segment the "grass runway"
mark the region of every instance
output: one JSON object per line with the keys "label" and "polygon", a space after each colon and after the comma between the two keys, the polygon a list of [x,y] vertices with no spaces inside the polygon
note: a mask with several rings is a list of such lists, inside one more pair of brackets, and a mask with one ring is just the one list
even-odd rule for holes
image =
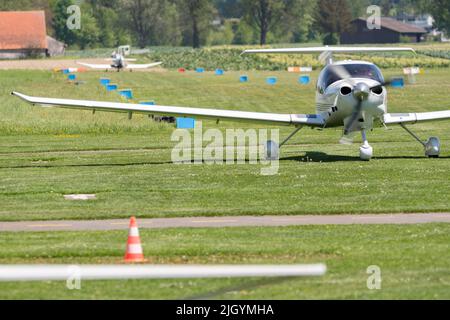
{"label": "grass runway", "polygon": [[[399,127],[377,128],[368,135],[376,157],[371,162],[361,162],[358,158],[360,138],[351,146],[339,145],[340,128],[321,131],[304,129],[282,148],[279,172],[276,176],[260,176],[262,165],[174,165],[171,161],[171,150],[176,143],[169,140],[174,126],[152,122],[145,116],[136,115],[130,122],[125,114],[97,113],[32,107],[7,94],[13,89],[32,95],[100,100],[121,101],[117,94],[107,93],[97,82],[105,73],[93,72],[78,74],[87,84],[80,86],[68,85],[62,75],[39,71],[2,71],[5,76],[0,79],[0,93],[4,98],[0,112],[0,204],[0,220],[100,219],[104,218],[149,217],[286,214],[389,213],[402,212],[448,212],[450,208],[450,127],[447,121],[419,124],[410,127],[422,137],[439,136],[442,143],[441,159],[426,159],[421,146]],[[248,73],[251,82],[243,85],[237,81],[240,73],[231,72],[222,77],[207,74],[149,73],[128,73],[106,73],[121,86],[134,88],[135,101],[153,99],[159,104],[213,107],[261,111],[314,113],[314,85],[300,86],[294,74],[276,73],[280,82],[275,86],[265,85],[265,77],[274,73]],[[415,84],[402,89],[390,89],[389,110],[394,112],[444,110],[450,108],[450,101],[442,89],[450,86],[448,70],[429,70]],[[63,194],[96,193],[99,200],[84,202],[64,201]],[[254,125],[205,121],[203,128],[255,128]],[[281,128],[280,137],[286,137],[293,128]],[[386,70],[387,75],[396,75],[396,70]]]}
{"label": "grass runway", "polygon": [[[338,145],[341,130],[303,130],[282,149],[279,174],[272,176],[260,176],[261,165],[174,165],[170,159],[172,126],[153,122],[146,117],[136,115],[130,122],[125,114],[96,113],[32,107],[9,95],[13,89],[31,95],[99,100],[120,101],[117,95],[108,93],[99,85],[98,78],[108,76],[122,87],[133,88],[136,101],[154,99],[158,104],[207,107],[268,112],[314,113],[314,84],[299,86],[296,75],[279,72],[246,72],[250,78],[248,85],[239,83],[239,72],[229,72],[223,77],[205,74],[167,72],[159,73],[111,73],[89,72],[78,75],[86,84],[78,86],[67,84],[62,75],[44,71],[2,71],[0,82],[0,221],[86,219],[146,217],[306,214],[425,212],[450,212],[450,124],[444,121],[410,126],[423,139],[437,135],[442,141],[442,158],[426,159],[421,146],[399,127],[377,128],[368,135],[376,156],[371,162],[361,162],[358,157],[359,137],[353,146]],[[284,298],[291,299],[314,298],[449,298],[449,228],[447,224],[407,226],[326,226],[254,228],[146,230],[142,232],[145,253],[155,263],[292,263],[326,262],[329,272],[324,278],[300,279],[248,289],[239,288],[240,280],[134,281],[114,281],[84,282],[82,291],[68,291],[61,282],[0,284],[0,298],[171,298],[200,297],[225,287],[235,288],[214,297],[227,298]],[[1,233],[0,263],[118,263],[122,258],[126,236],[122,231],[102,232]],[[429,69],[415,84],[400,90],[390,89],[389,112],[418,112],[450,109],[448,69]],[[383,290],[373,291],[366,288],[366,268],[373,264],[380,265],[383,273]],[[204,121],[203,128],[262,128],[254,125]],[[99,200],[83,202],[65,201],[63,194],[96,193]],[[279,82],[276,86],[266,86],[265,77],[277,75]],[[292,128],[281,128],[280,136],[287,136]],[[386,75],[397,75],[400,70],[384,70]],[[317,77],[316,71],[312,76],[313,83]]]}
{"label": "grass runway", "polygon": [[[450,299],[449,246],[448,235],[450,231],[450,224],[433,224],[429,225],[335,226],[304,226],[300,227],[195,229],[182,228],[159,230],[141,230],[144,253],[151,263],[188,264],[247,264],[260,263],[265,264],[326,263],[328,271],[324,277],[291,279],[266,283],[261,279],[218,279],[95,281],[82,281],[81,290],[67,290],[64,281],[13,283],[0,283],[0,299],[56,299],[172,299],[195,298],[258,299]],[[127,235],[126,231],[95,232],[0,233],[0,242],[5,244],[0,247],[0,263],[120,263],[123,257]],[[368,290],[367,285],[367,268],[372,265],[381,267],[382,285],[381,290]]]}

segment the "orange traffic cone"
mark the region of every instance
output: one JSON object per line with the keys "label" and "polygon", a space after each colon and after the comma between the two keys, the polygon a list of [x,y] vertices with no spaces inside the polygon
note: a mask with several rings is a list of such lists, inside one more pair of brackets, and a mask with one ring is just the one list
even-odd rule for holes
{"label": "orange traffic cone", "polygon": [[126,252],[124,258],[125,262],[143,262],[145,261],[141,244],[138,227],[137,224],[136,219],[134,216],[130,218],[129,233],[127,244]]}

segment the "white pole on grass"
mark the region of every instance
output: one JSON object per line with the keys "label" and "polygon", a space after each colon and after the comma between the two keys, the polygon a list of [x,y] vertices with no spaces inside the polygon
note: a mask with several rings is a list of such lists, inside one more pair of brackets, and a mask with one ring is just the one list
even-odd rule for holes
{"label": "white pole on grass", "polygon": [[73,277],[78,277],[83,280],[102,280],[125,279],[168,279],[191,278],[218,278],[241,277],[293,277],[320,276],[326,274],[326,266],[323,264],[312,264],[310,265],[0,265],[0,281],[40,281],[63,280]]}

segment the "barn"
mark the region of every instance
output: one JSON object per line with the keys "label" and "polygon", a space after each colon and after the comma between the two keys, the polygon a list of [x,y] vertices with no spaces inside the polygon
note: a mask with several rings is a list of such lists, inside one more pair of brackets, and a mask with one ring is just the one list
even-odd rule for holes
{"label": "barn", "polygon": [[0,59],[10,59],[45,56],[49,56],[64,53],[64,44],[53,39],[47,36],[45,13],[44,11],[4,11],[0,13]]}
{"label": "barn", "polygon": [[367,25],[367,20],[364,18],[359,18],[351,22],[351,25],[348,31],[341,34],[341,44],[359,44],[376,43],[380,44],[385,43],[391,43],[410,42],[412,43],[421,42],[424,37],[427,33],[426,29],[409,24],[401,22],[391,18],[381,17],[381,29],[369,29]]}

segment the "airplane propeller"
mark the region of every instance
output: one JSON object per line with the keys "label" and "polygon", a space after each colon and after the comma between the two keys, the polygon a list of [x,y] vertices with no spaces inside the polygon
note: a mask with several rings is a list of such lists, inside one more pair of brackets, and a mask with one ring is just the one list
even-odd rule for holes
{"label": "airplane propeller", "polygon": [[340,143],[345,144],[349,144],[353,143],[353,137],[349,136],[352,132],[352,129],[359,120],[362,109],[363,103],[369,96],[370,92],[375,90],[379,90],[386,86],[403,87],[404,83],[403,78],[394,78],[390,80],[386,81],[375,86],[371,87],[364,83],[356,83],[348,71],[344,67],[339,65],[334,65],[331,69],[338,77],[345,81],[352,86],[352,90],[353,96],[357,99],[358,103],[354,107],[352,114],[350,118],[345,125],[343,135],[340,140]]}
{"label": "airplane propeller", "polygon": [[371,89],[367,84],[363,83],[358,83],[353,89],[353,93],[354,97],[358,100],[358,102],[354,108],[352,115],[350,119],[344,129],[344,135],[348,135],[349,134],[351,129],[357,121],[362,109],[363,101],[367,99],[369,95]]}
{"label": "airplane propeller", "polygon": [[[395,78],[390,80],[389,80],[372,87],[370,87],[364,83],[359,83],[354,87],[353,91],[353,95],[357,98],[358,102],[354,109],[351,117],[344,129],[344,137],[348,137],[351,130],[359,119],[360,114],[362,109],[363,101],[367,99],[371,91],[378,90],[382,89],[384,87],[393,85],[394,86],[400,86],[400,81],[403,87],[403,79]],[[348,141],[343,141],[346,142]]]}

